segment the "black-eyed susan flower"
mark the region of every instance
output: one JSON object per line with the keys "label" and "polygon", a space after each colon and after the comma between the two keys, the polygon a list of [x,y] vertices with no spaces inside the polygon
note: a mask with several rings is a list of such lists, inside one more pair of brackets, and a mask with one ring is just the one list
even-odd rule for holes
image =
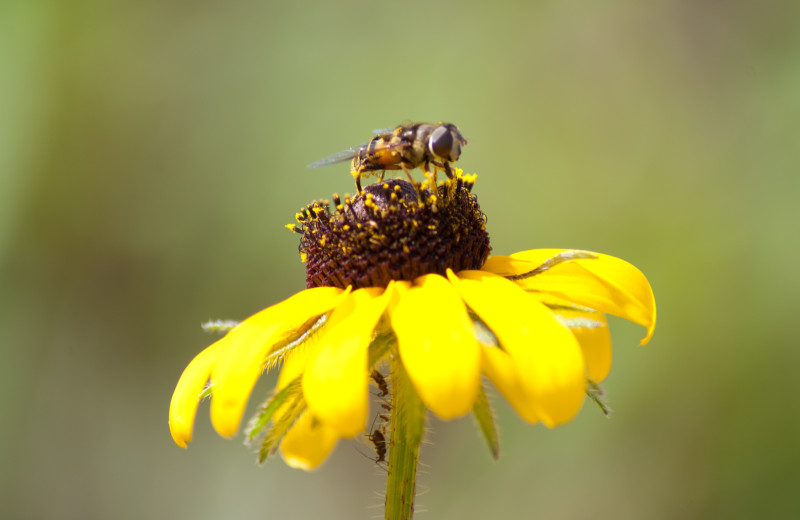
{"label": "black-eyed susan flower", "polygon": [[[181,376],[170,404],[169,423],[174,442],[185,448],[190,441],[199,398],[211,394],[211,422],[219,434],[229,438],[237,432],[253,386],[262,372],[283,363],[274,396],[259,409],[247,429],[247,440],[258,446],[261,460],[279,450],[288,465],[311,470],[324,461],[339,439],[367,434],[379,450],[378,439],[389,452],[387,507],[408,508],[413,504],[413,477],[426,409],[446,420],[474,413],[495,457],[498,442],[483,388],[487,379],[526,421],[553,427],[573,419],[590,389],[607,377],[611,366],[611,343],[605,314],[623,317],[647,328],[642,345],[651,338],[655,325],[655,302],[649,283],[637,267],[611,256],[579,250],[537,249],[491,258],[486,219],[471,191],[476,177],[457,174],[434,188],[429,180],[417,187],[402,179],[374,184],[352,199],[316,202],[303,209],[291,229],[301,235],[300,254],[306,265],[307,289],[242,321],[193,360]],[[392,393],[382,416],[389,419],[387,437],[370,429],[375,413],[369,413],[371,381],[381,394]],[[392,485],[404,489],[394,506]]]}

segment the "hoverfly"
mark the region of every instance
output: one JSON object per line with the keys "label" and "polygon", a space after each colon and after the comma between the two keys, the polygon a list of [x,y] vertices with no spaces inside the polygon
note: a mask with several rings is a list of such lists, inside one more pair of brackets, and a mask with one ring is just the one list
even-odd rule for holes
{"label": "hoverfly", "polygon": [[393,129],[376,130],[373,138],[365,144],[347,149],[316,162],[309,164],[310,169],[351,160],[351,172],[355,179],[358,193],[362,193],[361,178],[379,174],[382,182],[386,170],[403,170],[411,182],[415,184],[408,170],[423,166],[427,172],[431,166],[443,168],[450,179],[453,175],[449,163],[457,161],[461,153],[461,147],[468,143],[455,125],[448,123],[429,124],[431,123],[405,123]]}

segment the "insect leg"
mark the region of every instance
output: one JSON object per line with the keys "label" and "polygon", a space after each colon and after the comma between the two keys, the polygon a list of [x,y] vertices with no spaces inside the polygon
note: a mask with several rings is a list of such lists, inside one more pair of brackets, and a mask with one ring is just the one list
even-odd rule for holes
{"label": "insect leg", "polygon": [[419,193],[420,188],[420,184],[415,181],[411,174],[409,169],[404,165],[402,167],[403,170],[410,182],[415,188]]}
{"label": "insect leg", "polygon": [[421,199],[421,184],[417,183],[413,178],[410,173],[409,169],[403,164],[401,167],[412,185],[417,193],[418,199]]}
{"label": "insect leg", "polygon": [[453,173],[450,167],[448,162],[444,162],[443,165],[445,172],[447,175],[449,179],[453,179]]}
{"label": "insect leg", "polygon": [[355,177],[355,181],[357,189],[357,194],[362,194],[361,178],[362,172],[358,171]]}
{"label": "insect leg", "polygon": [[[432,170],[430,171],[433,184],[433,189],[435,190],[438,184],[438,169],[435,163],[432,166]],[[426,167],[430,168],[430,165],[426,164]]]}

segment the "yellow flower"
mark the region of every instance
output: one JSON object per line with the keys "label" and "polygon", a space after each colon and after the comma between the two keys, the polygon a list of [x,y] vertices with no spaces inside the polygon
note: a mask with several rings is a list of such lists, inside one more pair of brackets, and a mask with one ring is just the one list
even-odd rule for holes
{"label": "yellow flower", "polygon": [[[275,396],[254,419],[259,432],[270,419],[274,423],[261,452],[280,450],[288,465],[308,469],[319,466],[340,438],[358,437],[369,427],[370,376],[382,360],[396,355],[424,406],[443,419],[455,419],[472,411],[483,394],[482,379],[484,375],[526,421],[554,427],[572,419],[582,406],[589,382],[599,383],[607,377],[611,364],[611,343],[605,314],[623,317],[647,328],[642,345],[651,338],[655,325],[655,301],[647,278],[631,264],[608,255],[565,249],[536,249],[505,256],[488,256],[488,235],[484,253],[476,254],[475,269],[427,268],[427,275],[415,271],[386,279],[382,286],[364,286],[356,280],[376,280],[363,264],[337,286],[315,286],[312,280],[343,278],[342,260],[333,261],[337,274],[329,276],[310,264],[307,289],[244,320],[229,333],[195,357],[180,378],[170,405],[169,424],[173,439],[181,448],[190,443],[198,402],[208,382],[210,388],[212,425],[222,437],[236,434],[253,386],[263,371],[283,361]],[[316,221],[330,230],[334,215],[360,214],[355,202],[336,200],[337,214],[325,216],[324,205],[314,203],[298,216],[303,234],[317,242],[301,242],[302,255],[313,255],[321,241],[326,248],[336,236],[312,225]],[[460,171],[454,180],[442,182],[437,197],[418,187],[420,202],[396,197],[390,205],[412,206],[414,228],[430,226],[418,210],[431,203],[438,219],[459,189],[469,191],[474,178],[465,183]],[[337,229],[360,229],[361,224],[352,218]],[[335,250],[352,254],[352,245],[338,244]],[[452,212],[461,220],[465,210],[455,205]],[[373,202],[367,194],[361,211]],[[416,255],[416,263],[425,263],[424,256]],[[469,241],[461,236],[447,240]]]}

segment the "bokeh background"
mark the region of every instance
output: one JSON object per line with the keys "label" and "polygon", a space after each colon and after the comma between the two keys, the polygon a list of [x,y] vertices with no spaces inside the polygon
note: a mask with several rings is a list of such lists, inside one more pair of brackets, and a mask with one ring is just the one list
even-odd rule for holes
{"label": "bokeh background", "polygon": [[[213,433],[203,404],[193,444],[185,452],[171,443],[166,410],[177,378],[191,358],[214,339],[198,328],[208,318],[241,319],[304,288],[304,271],[297,254],[297,237],[282,227],[310,200],[355,190],[346,165],[307,171],[305,164],[369,138],[371,130],[410,120],[455,121],[470,140],[458,165],[480,177],[475,191],[487,215],[494,249],[499,255],[536,247],[573,247],[610,253],[640,266],[655,287],[660,321],[652,343],[639,348],[640,327],[614,319],[615,365],[605,387],[614,413],[609,421],[589,402],[575,421],[555,430],[527,425],[500,399],[495,399],[503,443],[501,460],[493,463],[471,419],[431,423],[420,477],[419,518],[699,519],[789,518],[800,509],[800,407],[797,403],[800,192],[800,2],[703,1],[381,2],[4,0],[0,5],[0,434],[0,517],[9,519],[276,518],[380,518],[384,477],[365,441],[342,442],[325,466],[311,474],[289,468],[278,458],[259,468],[239,437],[230,442]],[[272,373],[258,385],[251,407],[268,393]]]}

